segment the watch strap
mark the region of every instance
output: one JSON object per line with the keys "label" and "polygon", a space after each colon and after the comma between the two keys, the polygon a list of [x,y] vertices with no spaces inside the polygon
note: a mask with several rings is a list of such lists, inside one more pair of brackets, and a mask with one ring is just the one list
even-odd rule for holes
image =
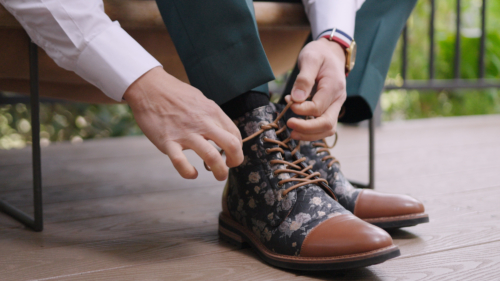
{"label": "watch strap", "polygon": [[333,29],[328,29],[324,31],[319,35],[317,39],[321,38],[325,38],[331,41],[334,41],[346,48],[349,48],[353,41],[352,37],[349,36],[349,35],[342,31],[336,28],[331,28]]}

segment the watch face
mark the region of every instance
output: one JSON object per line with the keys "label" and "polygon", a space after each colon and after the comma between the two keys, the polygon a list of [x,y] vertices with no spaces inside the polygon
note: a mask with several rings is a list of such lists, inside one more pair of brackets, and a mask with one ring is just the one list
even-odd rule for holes
{"label": "watch face", "polygon": [[355,64],[356,55],[357,51],[357,46],[355,42],[356,41],[352,41],[352,43],[350,47],[349,48],[349,66],[349,70],[352,70]]}

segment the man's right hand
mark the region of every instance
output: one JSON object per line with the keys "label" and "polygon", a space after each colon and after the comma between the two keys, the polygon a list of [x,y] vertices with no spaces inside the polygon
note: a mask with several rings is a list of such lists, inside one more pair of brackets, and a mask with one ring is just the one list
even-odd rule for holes
{"label": "man's right hand", "polygon": [[[135,119],[142,131],[159,150],[169,156],[174,166],[181,176],[188,179],[195,179],[198,174],[197,170],[191,165],[181,150],[192,149],[200,156],[211,169],[216,179],[222,181],[228,177],[228,167],[234,167],[240,165],[243,160],[242,143],[241,134],[236,126],[217,104],[207,98],[197,89],[180,81],[167,73],[159,66],[151,70],[135,81],[125,92],[124,97],[132,109]],[[227,158],[225,163],[216,148],[207,141],[212,140],[225,151]]]}

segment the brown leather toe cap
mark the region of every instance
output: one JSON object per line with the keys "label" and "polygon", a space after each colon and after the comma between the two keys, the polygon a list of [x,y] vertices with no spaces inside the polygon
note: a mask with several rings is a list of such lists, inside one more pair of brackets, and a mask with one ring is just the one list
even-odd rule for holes
{"label": "brown leather toe cap", "polygon": [[387,247],[392,245],[392,239],[388,233],[381,229],[365,222],[350,214],[345,214],[333,217],[323,222],[311,230],[304,240],[301,249],[300,256],[305,257],[333,257],[347,255],[364,253]]}
{"label": "brown leather toe cap", "polygon": [[424,205],[419,201],[409,196],[405,195],[387,194],[376,192],[372,190],[363,190],[359,195],[357,199],[354,211],[354,215],[362,219],[363,219],[398,216],[422,213],[425,211]]}

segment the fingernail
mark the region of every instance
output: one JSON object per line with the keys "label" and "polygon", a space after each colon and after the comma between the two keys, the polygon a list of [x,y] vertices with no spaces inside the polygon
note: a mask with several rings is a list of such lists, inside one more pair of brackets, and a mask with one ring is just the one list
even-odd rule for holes
{"label": "fingernail", "polygon": [[305,91],[298,89],[296,89],[292,94],[293,99],[296,101],[301,101],[306,99],[306,95]]}

